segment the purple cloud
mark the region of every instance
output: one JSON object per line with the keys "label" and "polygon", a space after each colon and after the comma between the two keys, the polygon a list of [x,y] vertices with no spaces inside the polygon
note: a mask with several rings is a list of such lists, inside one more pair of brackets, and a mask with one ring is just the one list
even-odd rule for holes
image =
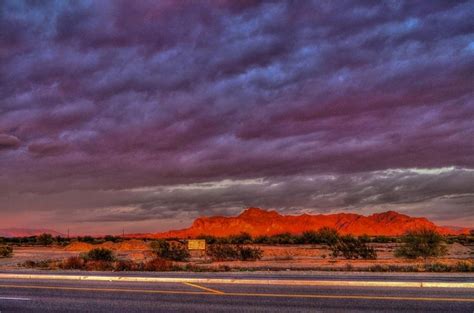
{"label": "purple cloud", "polygon": [[[472,207],[460,201],[451,203],[460,189],[465,194],[472,194],[465,177],[471,177],[474,166],[474,146],[468,141],[474,134],[474,109],[472,84],[474,69],[473,3],[469,1],[445,2],[382,2],[371,4],[350,1],[337,3],[238,1],[205,1],[193,3],[139,1],[131,5],[127,1],[76,2],[69,4],[53,2],[3,1],[1,5],[0,73],[0,198],[19,199],[29,193],[36,194],[47,203],[57,195],[98,190],[111,191],[106,201],[81,206],[89,220],[117,218],[112,212],[127,212],[127,220],[177,215],[208,209],[224,215],[243,205],[266,205],[282,210],[367,209],[369,203],[373,210],[401,203],[414,211],[416,206],[435,219],[458,214]],[[198,193],[186,192],[189,201],[177,207],[177,199],[156,203],[147,194],[131,195],[126,191],[141,188],[165,188],[184,185],[262,179],[269,182],[299,181],[303,177],[335,176],[338,181],[357,177],[367,183],[354,184],[362,188],[375,187],[377,174],[394,169],[408,171],[419,169],[454,168],[449,177],[452,188],[414,190],[404,195],[389,188],[374,202],[362,202],[358,190],[344,184],[348,194],[340,204],[318,205],[302,184],[288,185],[267,202],[258,200],[267,187],[259,185],[256,194],[241,188],[230,201],[225,193],[204,193],[211,200],[203,201]],[[44,211],[38,201],[11,201],[16,210]],[[53,222],[74,209],[65,196],[61,211],[51,209]],[[413,189],[403,177],[391,176],[383,183]],[[419,184],[430,184],[431,179],[413,171]],[[329,184],[333,188],[320,193],[342,193],[338,186]],[[285,189],[301,195],[301,200],[293,199]],[[125,199],[116,200],[114,192],[125,193]],[[435,203],[432,211],[426,206]]]}

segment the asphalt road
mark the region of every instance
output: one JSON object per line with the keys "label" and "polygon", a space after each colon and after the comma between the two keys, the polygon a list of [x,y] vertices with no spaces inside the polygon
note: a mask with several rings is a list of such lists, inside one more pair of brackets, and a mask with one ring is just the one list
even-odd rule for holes
{"label": "asphalt road", "polygon": [[[215,284],[161,283],[39,280],[21,279],[0,279],[0,312],[163,312],[340,312],[474,312],[474,289],[406,288],[383,288],[332,286],[280,286]],[[222,272],[221,276],[225,275],[240,278],[285,278],[297,276],[316,279],[317,274],[307,275],[287,273],[276,274],[254,273],[231,274]],[[423,275],[424,280],[439,281],[473,281],[472,276],[455,275],[449,276]],[[187,277],[215,277],[216,273],[210,274],[167,273],[166,276]],[[328,275],[333,278],[366,280],[365,274],[335,275]],[[385,280],[410,280],[419,279],[418,275],[385,276]],[[383,279],[383,275],[371,275],[372,279],[376,277]]]}

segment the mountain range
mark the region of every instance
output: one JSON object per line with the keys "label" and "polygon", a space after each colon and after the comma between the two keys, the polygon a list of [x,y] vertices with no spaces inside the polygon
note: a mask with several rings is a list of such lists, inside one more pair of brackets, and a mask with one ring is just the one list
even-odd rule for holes
{"label": "mountain range", "polygon": [[342,213],[325,215],[321,214],[313,215],[306,214],[300,215],[282,215],[276,211],[257,208],[248,208],[239,215],[232,217],[215,216],[211,217],[201,217],[196,219],[189,228],[153,234],[134,234],[129,236],[134,237],[175,238],[193,238],[202,235],[210,235],[220,237],[239,234],[245,232],[253,236],[272,235],[284,233],[299,234],[305,231],[317,230],[323,227],[336,228],[341,234],[366,235],[379,235],[394,236],[401,235],[409,230],[423,227],[433,229],[442,234],[460,234],[469,232],[468,228],[457,229],[439,226],[423,217],[412,217],[392,211],[374,214],[367,216],[350,213]]}

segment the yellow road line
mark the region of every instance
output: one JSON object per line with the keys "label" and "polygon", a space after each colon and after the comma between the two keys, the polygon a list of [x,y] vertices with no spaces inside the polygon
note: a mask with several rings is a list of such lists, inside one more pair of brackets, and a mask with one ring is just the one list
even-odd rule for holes
{"label": "yellow road line", "polygon": [[386,296],[375,296],[353,295],[328,295],[306,294],[288,294],[254,293],[226,293],[223,295],[230,296],[236,296],[259,297],[270,297],[293,298],[306,298],[329,299],[353,299],[376,300],[394,300],[417,301],[426,301],[463,302],[474,302],[474,298],[449,298],[435,297],[431,298],[427,297],[408,297]]}
{"label": "yellow road line", "polygon": [[[63,290],[78,291],[114,292],[146,293],[153,294],[167,294],[190,295],[203,295],[226,296],[255,297],[297,298],[332,299],[352,299],[375,300],[392,300],[415,301],[449,302],[474,302],[474,298],[460,298],[438,297],[412,297],[390,296],[376,296],[354,295],[329,295],[307,294],[287,294],[265,293],[246,293],[232,292],[228,293],[220,292],[197,292],[187,291],[165,290],[130,289],[114,288],[93,288],[73,287],[51,286],[21,285],[0,285],[0,288],[12,288],[35,289]],[[198,285],[192,287],[206,288]]]}
{"label": "yellow road line", "polygon": [[217,290],[209,288],[195,284],[187,282],[184,282],[183,284],[197,288],[211,292],[217,294],[224,294],[224,292]]}

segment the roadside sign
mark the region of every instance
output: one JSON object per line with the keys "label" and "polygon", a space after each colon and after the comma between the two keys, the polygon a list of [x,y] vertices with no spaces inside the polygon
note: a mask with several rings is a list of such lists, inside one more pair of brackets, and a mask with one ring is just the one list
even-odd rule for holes
{"label": "roadside sign", "polygon": [[201,239],[195,239],[193,240],[188,240],[188,249],[191,250],[205,250],[206,248],[206,244],[205,240]]}

